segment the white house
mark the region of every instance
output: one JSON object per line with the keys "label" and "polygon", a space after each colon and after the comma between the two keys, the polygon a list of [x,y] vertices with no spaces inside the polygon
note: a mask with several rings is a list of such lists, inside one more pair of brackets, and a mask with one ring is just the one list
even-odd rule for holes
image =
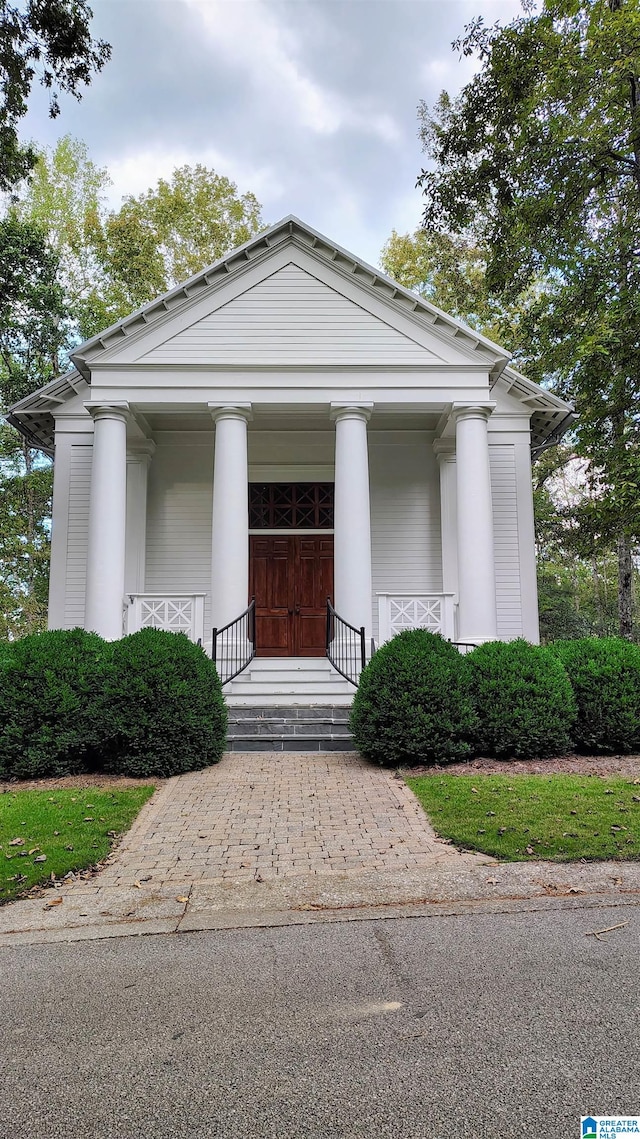
{"label": "white house", "polygon": [[557,438],[571,418],[571,407],[509,368],[508,353],[290,216],[208,269],[79,347],[71,357],[76,368],[14,406],[9,419],[36,445],[55,455],[50,602],[50,627],[85,626],[112,640],[147,623],[185,632],[210,647],[213,629],[235,621],[256,598],[257,660],[230,690],[247,692],[261,665],[273,668],[272,687],[285,704],[296,686],[277,690],[278,667],[291,681],[330,666],[324,664],[327,596],[341,617],[378,644],[402,628],[423,625],[459,642],[538,637],[530,452]]}

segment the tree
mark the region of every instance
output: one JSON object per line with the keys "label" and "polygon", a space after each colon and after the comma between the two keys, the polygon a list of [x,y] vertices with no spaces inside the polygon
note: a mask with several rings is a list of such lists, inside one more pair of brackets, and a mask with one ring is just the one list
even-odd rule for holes
{"label": "tree", "polygon": [[[10,215],[0,220],[0,415],[9,406],[51,379],[58,370],[59,355],[66,345],[66,312],[61,288],[57,281],[58,260],[42,232],[32,224]],[[51,464],[16,431],[5,423],[0,426],[0,577],[0,636],[15,636],[41,628],[46,613],[52,480]]]}
{"label": "tree", "polygon": [[162,179],[142,196],[126,198],[119,210],[107,210],[107,194],[112,183],[107,170],[95,166],[84,143],[65,135],[53,149],[40,150],[30,183],[21,189],[15,207],[18,216],[42,226],[60,259],[60,276],[76,339],[92,336],[205,267],[255,234],[262,226],[260,205],[252,193],[240,195],[234,182],[201,165],[176,169],[169,181]]}
{"label": "tree", "polygon": [[490,289],[487,280],[488,250],[466,236],[418,229],[412,234],[398,234],[395,229],[381,252],[381,267],[396,281],[421,295],[441,309],[509,349],[523,367],[526,362],[526,346],[519,327],[525,314],[536,301],[540,286],[529,288],[506,303]]}
{"label": "tree", "polygon": [[127,197],[119,211],[108,216],[100,249],[101,264],[111,285],[111,310],[121,316],[140,306],[192,276],[237,246],[247,241],[262,228],[261,207],[252,192],[239,195],[235,183],[202,165],[176,168],[170,180],[160,179],[155,188],[137,197]]}
{"label": "tree", "polygon": [[454,100],[443,92],[433,113],[422,103],[420,110],[422,142],[433,165],[419,176],[426,200],[424,224],[429,233],[455,232],[489,250],[486,285],[507,303],[542,276],[547,284],[528,315],[529,334],[536,339],[539,379],[554,380],[558,391],[575,396],[579,415],[577,451],[588,459],[593,495],[582,520],[584,534],[601,548],[615,540],[618,556],[619,625],[622,635],[632,635],[632,548],[640,538],[640,512],[637,507],[640,460],[638,445],[640,345],[638,341],[638,252],[640,248],[640,0],[545,0],[540,14],[525,0],[523,14],[505,27],[486,28],[481,19],[475,20],[454,47],[479,59],[480,71]]}
{"label": "tree", "polygon": [[18,4],[3,0],[0,9],[0,72],[2,79],[0,86],[0,190],[6,191],[28,176],[38,157],[34,146],[20,146],[17,129],[19,121],[26,114],[28,100],[35,78],[49,91],[49,113],[53,119],[60,113],[59,96],[63,91],[81,99],[81,88],[90,83],[94,72],[100,71],[110,57],[111,48],[106,42],[92,39],[89,26],[93,13],[84,0],[23,0]]}
{"label": "tree", "polygon": [[12,208],[17,217],[34,224],[44,232],[59,261],[59,278],[76,338],[85,339],[111,324],[111,313],[108,303],[110,285],[97,253],[104,240],[103,232],[107,217],[107,194],[112,181],[106,169],[97,167],[90,157],[86,144],[67,135],[61,138],[55,147],[40,150],[30,180],[20,191]]}

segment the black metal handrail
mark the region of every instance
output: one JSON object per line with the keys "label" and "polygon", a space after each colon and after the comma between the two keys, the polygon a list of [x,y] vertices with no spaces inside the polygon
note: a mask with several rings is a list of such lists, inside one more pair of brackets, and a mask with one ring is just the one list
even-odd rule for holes
{"label": "black metal handrail", "polygon": [[248,607],[240,616],[220,629],[212,628],[212,657],[223,685],[228,683],[246,669],[256,653],[255,597],[252,599]]}
{"label": "black metal handrail", "polygon": [[334,609],[329,598],[327,598],[326,637],[326,655],[333,666],[345,679],[357,687],[361,673],[366,664],[366,652],[365,627],[356,628],[343,619]]}

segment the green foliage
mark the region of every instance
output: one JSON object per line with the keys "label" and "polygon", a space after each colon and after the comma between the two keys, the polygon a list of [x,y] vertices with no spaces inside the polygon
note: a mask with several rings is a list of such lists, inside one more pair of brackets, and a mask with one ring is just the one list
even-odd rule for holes
{"label": "green foliage", "polygon": [[601,638],[588,637],[578,640],[557,642],[551,647],[568,672],[577,705],[577,718],[572,734],[579,751],[602,753],[629,753],[640,752],[640,646],[615,637]]}
{"label": "green foliage", "polygon": [[350,727],[356,746],[364,757],[382,765],[395,766],[403,763],[440,762],[465,757],[469,752],[467,739],[472,726],[471,704],[466,690],[464,661],[455,647],[439,636],[420,629],[403,631],[380,648],[363,671],[350,713]]}
{"label": "green foliage", "polygon": [[94,769],[98,764],[96,747],[101,742],[99,720],[96,711],[101,695],[104,672],[105,644],[98,635],[76,630],[55,630],[27,636],[13,643],[0,664],[0,773],[21,778],[53,776]]}
{"label": "green foliage", "polygon": [[137,197],[127,197],[118,212],[110,214],[106,220],[99,251],[104,270],[110,283],[110,304],[120,317],[181,283],[217,260],[227,252],[249,240],[262,226],[259,203],[251,192],[239,196],[235,183],[202,165],[176,167],[170,181],[161,178],[155,187]]}
{"label": "green foliage", "polygon": [[418,229],[414,234],[399,234],[394,230],[381,253],[380,264],[387,274],[406,288],[416,291],[433,304],[521,356],[524,348],[519,330],[523,314],[533,301],[534,294],[523,294],[506,306],[488,286],[487,275],[488,250],[464,236],[430,232]]}
{"label": "green foliage", "polygon": [[55,148],[41,150],[30,183],[21,189],[14,209],[20,218],[42,227],[60,261],[60,278],[75,332],[82,339],[89,338],[219,259],[222,255],[251,238],[262,227],[261,208],[253,193],[239,194],[235,183],[202,165],[178,167],[169,180],[161,179],[143,195],[126,197],[119,210],[108,211],[106,201],[111,180],[107,170],[95,166],[84,143],[67,136],[60,139]]}
{"label": "green foliage", "polygon": [[579,418],[576,430],[577,453],[587,458],[591,494],[575,511],[585,557],[615,548],[618,560],[619,628],[624,637],[633,635],[632,548],[640,539],[640,450],[637,427],[640,416],[640,376],[637,330],[640,319],[640,129],[640,0],[546,0],[541,9],[530,3],[508,26],[485,27],[480,17],[472,22],[454,48],[479,60],[479,71],[454,100],[444,92],[435,108],[421,107],[421,130],[424,147],[433,164],[419,178],[425,193],[425,227],[431,232],[458,235],[490,251],[486,277],[488,288],[508,303],[543,280],[537,299],[523,315],[519,333],[530,344],[528,374],[576,400]]}
{"label": "green foliage", "polygon": [[465,659],[470,694],[477,721],[475,749],[478,754],[494,756],[501,759],[511,758],[544,757],[562,753],[570,747],[570,730],[575,717],[575,705],[570,682],[560,661],[547,649],[532,645],[522,639],[510,642],[490,642],[477,647]]}
{"label": "green foliage", "polygon": [[106,197],[111,185],[111,179],[106,169],[97,167],[91,159],[84,143],[69,136],[63,136],[54,147],[41,150],[29,181],[21,190],[13,206],[16,216],[41,228],[59,261],[58,279],[62,287],[74,334],[84,339],[113,323],[108,301],[109,284],[98,255],[106,215]]}
{"label": "green foliage", "polygon": [[218,761],[223,753],[226,737],[227,715],[219,678],[213,663],[202,650],[184,635],[147,628],[113,643],[100,707],[105,768],[114,773],[140,777],[152,775],[168,776],[203,767]]}
{"label": "green foliage", "polygon": [[89,28],[92,12],[85,0],[24,0],[20,3],[3,2],[0,14],[0,69],[2,76],[0,95],[0,190],[7,191],[28,175],[36,160],[34,146],[20,146],[16,127],[27,112],[27,102],[35,77],[49,92],[49,112],[52,119],[60,113],[59,93],[66,92],[80,99],[82,86],[91,83],[92,73],[101,69],[110,56],[111,50],[108,43],[91,39]]}
{"label": "green foliage", "polygon": [[[38,225],[10,213],[0,220],[0,416],[12,404],[50,380],[56,374],[59,355],[67,340],[66,313],[62,292],[57,280],[58,260]],[[0,636],[18,636],[41,629],[45,621],[47,603],[52,475],[50,463],[13,428],[0,420],[0,495],[2,502],[0,517]]]}

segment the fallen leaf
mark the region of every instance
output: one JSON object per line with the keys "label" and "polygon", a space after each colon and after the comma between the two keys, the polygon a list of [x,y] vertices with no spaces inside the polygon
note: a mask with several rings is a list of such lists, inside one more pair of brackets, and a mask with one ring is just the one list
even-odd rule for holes
{"label": "fallen leaf", "polygon": [[74,849],[73,845],[68,845],[64,848],[68,851],[73,851]]}
{"label": "fallen leaf", "polygon": [[49,900],[46,904],[45,908],[48,908],[59,905],[63,903],[63,897],[58,897]]}
{"label": "fallen leaf", "polygon": [[181,903],[187,903],[189,900],[187,896],[177,896],[175,900]]}
{"label": "fallen leaf", "polygon": [[603,793],[608,795],[613,794],[614,794],[614,791],[611,789],[605,789]]}
{"label": "fallen leaf", "polygon": [[54,831],[54,836],[57,836],[61,833],[58,831]]}
{"label": "fallen leaf", "polygon": [[621,885],[623,881],[622,877],[614,877],[612,880],[614,885]]}
{"label": "fallen leaf", "polygon": [[94,821],[94,818],[92,817],[85,817],[83,821]]}
{"label": "fallen leaf", "polygon": [[8,845],[12,847],[17,846],[24,845],[25,841],[22,837],[16,837],[10,841]]}
{"label": "fallen leaf", "polygon": [[478,792],[477,788],[473,787],[471,789],[471,793],[478,794]]}
{"label": "fallen leaf", "polygon": [[141,883],[138,881],[134,881],[133,885],[135,888],[142,889]]}
{"label": "fallen leaf", "polygon": [[47,856],[45,854],[41,854],[34,859],[34,863],[42,863],[47,860]]}
{"label": "fallen leaf", "polygon": [[492,885],[497,884],[498,880],[497,878],[489,878],[485,881],[487,881],[487,883]]}
{"label": "fallen leaf", "polygon": [[529,845],[529,846],[526,847],[526,853],[530,855],[532,855],[535,853],[533,847]]}
{"label": "fallen leaf", "polygon": [[34,853],[39,850],[40,850],[40,846],[36,846],[30,849],[29,848],[28,854],[30,855]]}

